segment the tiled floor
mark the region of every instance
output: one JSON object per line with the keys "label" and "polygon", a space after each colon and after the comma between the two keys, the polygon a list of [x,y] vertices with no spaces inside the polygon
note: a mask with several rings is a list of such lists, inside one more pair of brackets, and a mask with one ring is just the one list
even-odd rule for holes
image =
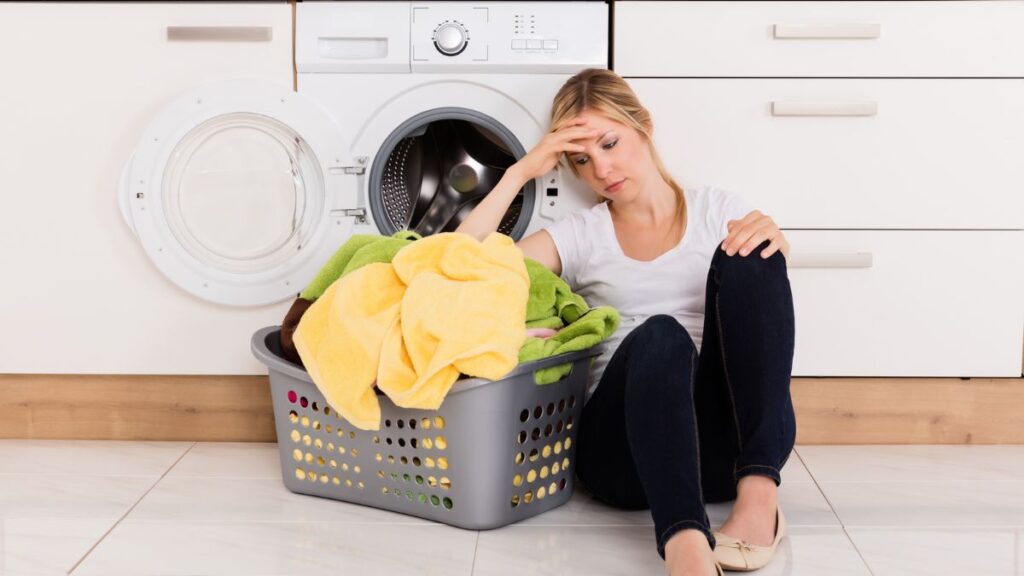
{"label": "tiled floor", "polygon": [[[468,531],[379,510],[291,493],[282,485],[276,445],[160,442],[0,441],[0,575],[50,574],[101,575],[379,575],[662,575],[665,569],[656,553],[649,512],[622,512],[602,505],[578,490],[569,504],[529,520],[494,531]],[[1024,446],[801,446],[786,466],[780,498],[791,529],[775,561],[758,575],[1024,575]],[[713,525],[720,525],[729,513],[728,503],[708,506]]]}

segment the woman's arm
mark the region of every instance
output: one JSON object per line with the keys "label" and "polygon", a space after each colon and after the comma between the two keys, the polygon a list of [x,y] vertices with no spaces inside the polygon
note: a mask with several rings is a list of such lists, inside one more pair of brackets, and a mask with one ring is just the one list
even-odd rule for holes
{"label": "woman's arm", "polygon": [[524,177],[517,168],[518,164],[514,164],[506,170],[499,182],[459,225],[455,231],[468,234],[481,241],[492,232],[496,231],[509,207],[519,191],[529,179]]}
{"label": "woman's arm", "polygon": [[722,244],[722,248],[730,257],[738,252],[742,256],[746,256],[766,240],[770,241],[769,245],[759,254],[763,258],[768,258],[777,251],[781,251],[784,257],[788,259],[790,246],[776,223],[768,216],[754,210],[741,219],[727,221],[728,235]]}

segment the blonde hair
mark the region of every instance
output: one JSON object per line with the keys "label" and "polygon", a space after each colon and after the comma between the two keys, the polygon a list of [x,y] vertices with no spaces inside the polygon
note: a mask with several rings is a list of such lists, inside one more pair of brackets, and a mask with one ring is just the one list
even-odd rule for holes
{"label": "blonde hair", "polygon": [[[636,129],[646,140],[654,163],[660,175],[673,190],[677,199],[676,224],[685,224],[687,211],[683,190],[666,169],[654,145],[649,128],[651,124],[650,113],[641,103],[627,82],[614,72],[606,69],[590,68],[582,71],[572,77],[560,88],[553,101],[550,133],[558,130],[563,124],[579,115],[585,110],[594,110],[613,120]],[[575,163],[566,157],[567,164],[574,175],[578,177],[579,173]],[[610,202],[608,198],[602,197],[601,202]]]}

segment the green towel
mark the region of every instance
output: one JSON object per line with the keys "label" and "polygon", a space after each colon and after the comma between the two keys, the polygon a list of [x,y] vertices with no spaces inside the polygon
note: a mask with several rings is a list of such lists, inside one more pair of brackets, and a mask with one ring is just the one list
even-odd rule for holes
{"label": "green towel", "polygon": [[[528,337],[520,350],[519,362],[524,363],[560,354],[587,349],[601,342],[616,330],[620,321],[620,317],[616,309],[606,306],[591,309],[578,319],[559,331],[556,335],[546,339]],[[570,372],[573,363],[568,363],[539,370],[533,374],[536,384],[547,384],[558,381]]]}
{"label": "green towel", "polygon": [[528,328],[560,328],[575,321],[590,308],[582,297],[572,292],[567,284],[541,263],[529,258],[524,258],[530,281],[530,294],[528,303],[526,320]]}
{"label": "green towel", "polygon": [[399,250],[414,240],[422,238],[417,232],[402,230],[389,237],[373,235],[354,235],[336,251],[313,280],[299,296],[305,300],[314,301],[321,296],[334,281],[367,264],[389,262]]}

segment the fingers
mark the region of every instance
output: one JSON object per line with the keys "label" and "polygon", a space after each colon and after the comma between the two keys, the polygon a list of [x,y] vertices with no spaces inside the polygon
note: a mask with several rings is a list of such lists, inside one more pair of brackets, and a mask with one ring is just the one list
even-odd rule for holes
{"label": "fingers", "polygon": [[747,255],[755,248],[766,240],[773,237],[777,231],[777,228],[770,218],[764,217],[746,225],[735,225],[727,238],[723,243],[722,248],[728,256],[732,256],[738,252],[743,256]]}
{"label": "fingers", "polygon": [[769,244],[765,249],[760,252],[760,256],[765,259],[770,257],[772,255],[782,247],[784,241],[782,235],[780,234],[772,238]]}

